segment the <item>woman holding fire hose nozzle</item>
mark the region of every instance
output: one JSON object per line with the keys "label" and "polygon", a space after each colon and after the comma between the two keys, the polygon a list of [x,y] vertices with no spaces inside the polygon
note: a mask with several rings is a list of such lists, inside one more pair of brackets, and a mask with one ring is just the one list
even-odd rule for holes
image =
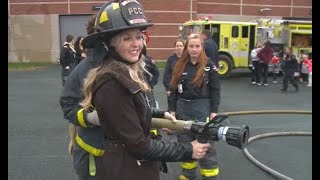
{"label": "woman holding fire hose nozzle", "polygon": [[141,52],[143,46],[142,31],[151,26],[145,17],[142,5],[138,2],[134,0],[128,1],[112,1],[103,6],[97,15],[97,28],[98,32],[87,36],[83,41],[87,46],[102,38],[108,52],[101,65],[91,70],[85,80],[83,89],[84,95],[84,99],[81,104],[85,109],[94,106],[97,111],[100,123],[106,139],[106,147],[102,162],[97,169],[103,170],[97,173],[97,179],[115,179],[119,180],[138,179],[159,180],[159,161],[186,161],[203,158],[210,144],[203,144],[195,140],[191,142],[179,143],[166,143],[150,138],[150,132],[151,116],[163,118],[166,114],[165,111],[150,109],[146,102],[146,93],[150,88],[143,78],[143,74],[145,71],[143,59]]}

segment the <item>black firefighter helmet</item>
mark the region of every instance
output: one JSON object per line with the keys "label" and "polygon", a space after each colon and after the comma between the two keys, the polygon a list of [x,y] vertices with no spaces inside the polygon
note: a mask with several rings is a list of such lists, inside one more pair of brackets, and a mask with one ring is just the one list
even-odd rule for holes
{"label": "black firefighter helmet", "polygon": [[148,27],[152,26],[154,24],[149,23],[147,19],[144,14],[144,10],[142,4],[135,0],[119,0],[115,1],[111,1],[102,6],[102,7],[97,14],[95,25],[95,32],[85,37],[82,42],[85,47],[90,48],[94,47],[97,42],[102,41],[109,39],[115,35],[115,34],[124,30],[135,28],[140,28],[144,30]]}

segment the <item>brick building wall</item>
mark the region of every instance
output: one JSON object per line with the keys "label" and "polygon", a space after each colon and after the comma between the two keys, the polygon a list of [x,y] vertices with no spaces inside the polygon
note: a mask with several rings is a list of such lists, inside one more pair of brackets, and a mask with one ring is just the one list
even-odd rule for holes
{"label": "brick building wall", "polygon": [[[192,0],[192,16],[190,12],[191,0],[139,0],[143,3],[147,17],[155,24],[149,30],[151,40],[148,46],[148,51],[150,55],[159,60],[165,60],[173,51],[173,44],[178,36],[178,26],[192,17],[193,19],[208,16],[218,20],[251,20],[263,17],[280,18],[284,16],[289,17],[309,17],[312,9],[312,0]],[[73,0],[9,0],[8,9],[11,24],[16,24],[20,22],[14,22],[12,17],[35,15],[49,16],[53,20],[59,14],[87,14],[96,13],[92,9],[93,6],[100,6],[107,1]],[[49,47],[58,48],[59,44]],[[17,41],[14,36],[10,41]],[[49,40],[56,36],[51,34]],[[59,23],[51,23],[52,27]],[[270,9],[266,11],[260,9]],[[37,26],[41,29],[41,24]],[[57,52],[57,48],[52,51]],[[50,32],[55,33],[59,34],[59,32]],[[14,31],[12,27],[10,31]],[[57,30],[60,28],[54,28]],[[31,18],[35,17],[29,16]]]}

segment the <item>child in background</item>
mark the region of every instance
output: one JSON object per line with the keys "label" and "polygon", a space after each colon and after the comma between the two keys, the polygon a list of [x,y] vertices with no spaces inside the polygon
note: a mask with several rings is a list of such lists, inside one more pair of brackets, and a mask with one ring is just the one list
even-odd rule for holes
{"label": "child in background", "polygon": [[271,62],[272,66],[273,84],[274,83],[278,83],[277,81],[277,77],[279,73],[280,63],[280,61],[278,55],[274,55],[272,58]]}
{"label": "child in background", "polygon": [[309,54],[307,62],[307,68],[309,73],[308,78],[308,82],[307,86],[310,87],[312,87],[312,55]]}
{"label": "child in background", "polygon": [[300,77],[300,82],[303,83],[308,83],[308,73],[309,75],[308,64],[309,58],[308,54],[303,54],[300,62],[301,71],[299,72],[301,72]]}

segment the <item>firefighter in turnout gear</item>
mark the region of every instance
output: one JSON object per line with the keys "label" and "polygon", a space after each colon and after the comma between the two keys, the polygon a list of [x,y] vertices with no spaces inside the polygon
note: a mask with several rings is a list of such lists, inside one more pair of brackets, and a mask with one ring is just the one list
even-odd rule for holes
{"label": "firefighter in turnout gear", "polygon": [[[69,127],[70,135],[69,153],[72,154],[73,165],[79,180],[96,180],[97,165],[100,161],[105,149],[104,142],[103,132],[100,127],[97,115],[93,108],[85,109],[81,106],[79,104],[83,98],[81,90],[83,86],[83,82],[89,70],[100,63],[105,55],[106,51],[103,45],[97,41],[95,45],[90,47],[88,50],[86,58],[79,63],[69,76],[61,93],[60,99],[60,103],[64,116],[70,123]],[[87,24],[87,33],[89,34],[94,33],[95,15],[93,15],[89,20]]]}
{"label": "firefighter in turnout gear", "polygon": [[[216,70],[214,63],[206,56],[203,45],[203,39],[197,34],[191,34],[188,38],[183,52],[172,73],[172,79],[170,84],[172,89],[172,100],[169,105],[169,111],[176,116],[177,119],[188,120],[196,120],[205,122],[214,118],[217,114],[220,101],[220,85],[219,76]],[[206,156],[198,161],[187,161],[181,162],[182,171],[179,177],[180,180],[190,180],[197,179],[197,168],[199,162],[200,168],[200,172],[202,179],[209,180],[218,179],[219,169],[217,162],[217,155],[213,141],[209,141],[211,145],[207,152]],[[178,134],[178,142],[192,142],[196,137],[191,133]]]}

